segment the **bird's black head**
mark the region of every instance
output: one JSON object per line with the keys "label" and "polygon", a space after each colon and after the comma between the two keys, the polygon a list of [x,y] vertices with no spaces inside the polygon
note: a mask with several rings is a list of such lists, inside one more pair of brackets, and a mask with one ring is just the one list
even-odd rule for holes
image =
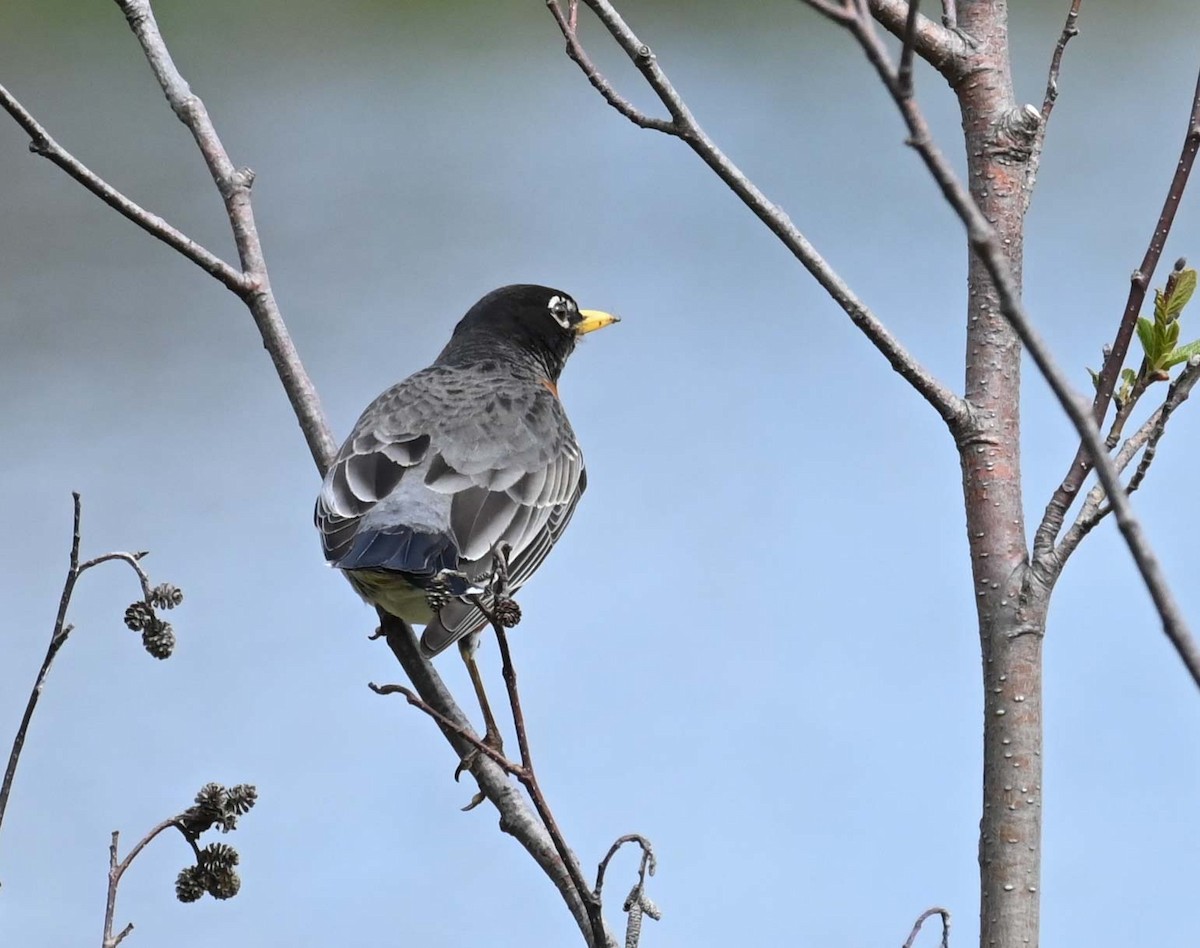
{"label": "bird's black head", "polygon": [[565,292],[548,287],[529,284],[514,284],[492,291],[479,300],[458,323],[449,342],[437,360],[441,364],[469,364],[488,359],[499,359],[528,363],[541,370],[549,381],[556,381],[567,359],[582,335],[618,321],[616,316],[593,310],[580,310],[574,300]]}

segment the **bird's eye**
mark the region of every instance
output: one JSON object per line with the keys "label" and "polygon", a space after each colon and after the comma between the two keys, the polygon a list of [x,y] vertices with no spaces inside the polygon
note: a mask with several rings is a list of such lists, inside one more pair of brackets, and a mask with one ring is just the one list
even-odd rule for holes
{"label": "bird's eye", "polygon": [[570,328],[577,314],[577,308],[574,302],[568,298],[556,296],[551,297],[548,303],[549,312],[558,324],[564,328]]}

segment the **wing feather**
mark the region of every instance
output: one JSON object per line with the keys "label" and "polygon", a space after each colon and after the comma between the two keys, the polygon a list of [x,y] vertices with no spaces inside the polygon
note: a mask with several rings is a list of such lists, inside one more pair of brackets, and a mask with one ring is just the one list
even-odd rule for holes
{"label": "wing feather", "polygon": [[[367,408],[338,454],[325,479],[314,514],[328,561],[346,569],[382,569],[418,582],[434,570],[454,569],[479,578],[491,572],[494,546],[501,541],[511,545],[510,584],[514,592],[533,574],[563,531],[587,482],[581,452],[559,401],[536,380],[516,378],[503,371],[433,365],[385,392]],[[421,645],[431,655],[484,624],[482,614],[469,602],[453,599],[427,627]]]}

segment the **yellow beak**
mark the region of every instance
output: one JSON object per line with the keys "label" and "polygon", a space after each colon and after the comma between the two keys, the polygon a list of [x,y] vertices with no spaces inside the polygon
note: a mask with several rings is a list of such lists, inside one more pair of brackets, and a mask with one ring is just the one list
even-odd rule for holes
{"label": "yellow beak", "polygon": [[581,336],[620,321],[619,317],[602,311],[581,309],[579,312],[582,319],[575,327],[575,332]]}

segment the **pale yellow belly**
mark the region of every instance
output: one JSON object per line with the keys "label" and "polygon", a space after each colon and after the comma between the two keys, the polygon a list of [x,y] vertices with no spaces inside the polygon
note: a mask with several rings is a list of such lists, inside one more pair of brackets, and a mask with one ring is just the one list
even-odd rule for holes
{"label": "pale yellow belly", "polygon": [[413,587],[396,574],[385,571],[365,570],[343,571],[358,593],[368,602],[381,608],[390,614],[414,624],[425,625],[433,620],[434,614],[429,607],[425,591]]}

